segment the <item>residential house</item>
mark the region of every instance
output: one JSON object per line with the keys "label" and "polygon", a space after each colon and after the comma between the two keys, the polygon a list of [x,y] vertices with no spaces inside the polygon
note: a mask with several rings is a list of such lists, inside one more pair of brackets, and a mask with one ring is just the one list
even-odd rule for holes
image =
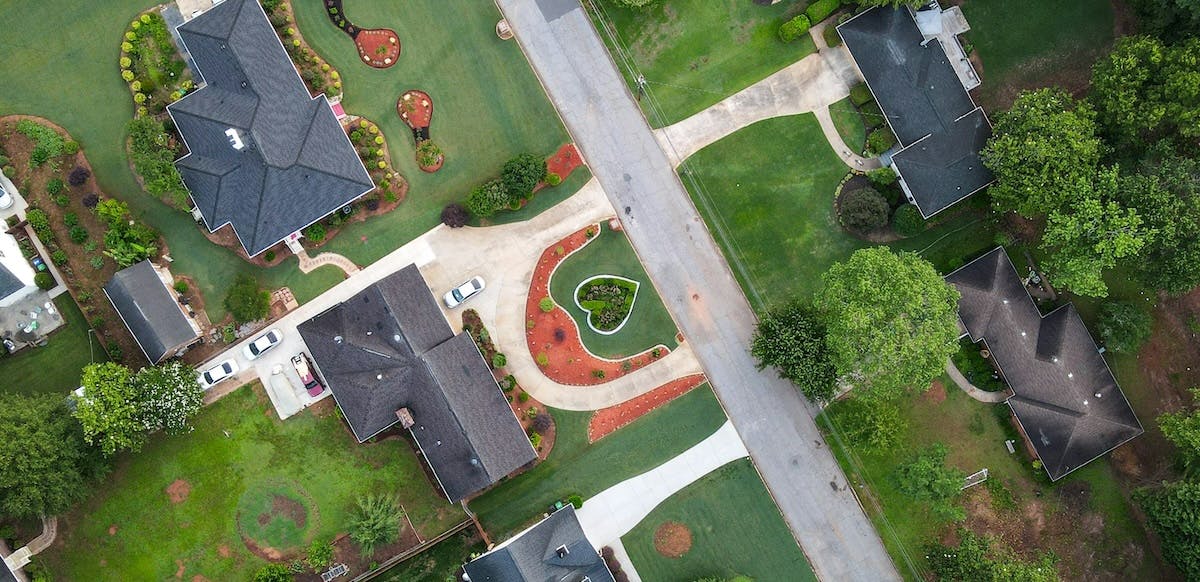
{"label": "residential house", "polygon": [[132,266],[117,272],[104,288],[104,292],[135,339],[144,355],[153,365],[179,353],[200,339],[202,329],[185,309],[172,286],[172,278],[166,269],[160,269],[147,259]]}
{"label": "residential house", "polygon": [[614,576],[586,537],[572,505],[568,504],[526,530],[500,544],[463,566],[465,582],[540,582],[551,581],[574,582],[614,582]]}

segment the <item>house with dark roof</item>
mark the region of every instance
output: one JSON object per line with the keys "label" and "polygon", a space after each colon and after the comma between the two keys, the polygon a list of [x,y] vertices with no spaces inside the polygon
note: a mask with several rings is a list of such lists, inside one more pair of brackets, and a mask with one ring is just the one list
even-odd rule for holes
{"label": "house with dark roof", "polygon": [[[993,131],[983,110],[974,103],[938,37],[924,35],[911,8],[873,7],[838,26],[837,30],[901,147],[883,158],[893,168],[908,199],[928,218],[989,185],[994,179],[990,171],[983,165],[980,152]],[[921,10],[941,10],[927,7]]]}
{"label": "house with dark roof", "polygon": [[965,336],[978,343],[982,342],[1013,393],[1007,402],[1029,444],[1036,452],[1051,480],[1059,479],[1141,434],[1144,430],[1073,304],[1068,304],[1042,315],[1005,250],[999,247],[946,276],[946,280],[960,290],[959,319]]}
{"label": "house with dark roof", "polygon": [[0,582],[19,582],[14,572],[18,569],[13,568],[8,565],[6,560],[0,560]]}
{"label": "house with dark roof", "polygon": [[572,505],[568,504],[530,528],[502,543],[463,566],[465,582],[614,582],[614,577],[600,556],[586,537]]}
{"label": "house with dark roof", "polygon": [[358,441],[363,442],[399,423],[414,439],[446,495],[453,503],[470,496],[536,459],[536,453],[470,334],[454,334],[416,265],[409,265],[330,309],[298,325],[298,330]]}
{"label": "house with dark roof", "polygon": [[200,339],[201,328],[183,307],[170,284],[171,276],[164,270],[160,270],[147,259],[130,267],[118,271],[104,287],[104,292],[135,339],[144,355],[152,364],[156,364],[188,347]]}
{"label": "house with dark roof", "polygon": [[374,184],[323,94],[312,98],[257,0],[227,0],[175,29],[197,67],[204,86],[166,108],[190,152],[175,162],[197,210],[210,232],[230,224],[246,253],[253,257],[374,189]]}

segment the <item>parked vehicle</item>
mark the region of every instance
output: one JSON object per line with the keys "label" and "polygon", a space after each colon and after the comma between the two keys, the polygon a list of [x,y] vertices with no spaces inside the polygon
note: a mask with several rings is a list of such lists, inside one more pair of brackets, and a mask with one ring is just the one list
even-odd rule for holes
{"label": "parked vehicle", "polygon": [[446,293],[444,299],[446,306],[452,309],[460,305],[475,295],[485,289],[485,282],[481,276],[476,276]]}
{"label": "parked vehicle", "polygon": [[0,184],[0,210],[9,209],[14,203],[14,197],[4,189],[3,184]]}
{"label": "parked vehicle", "polygon": [[247,344],[243,349],[243,353],[248,360],[254,360],[270,349],[278,344],[282,339],[282,333],[277,329],[272,329]]}
{"label": "parked vehicle", "polygon": [[203,390],[208,390],[218,383],[233,377],[239,371],[239,367],[234,359],[228,359],[205,371],[199,374],[198,380]]}
{"label": "parked vehicle", "polygon": [[304,352],[300,352],[291,358],[292,363],[305,387],[311,397],[315,397],[319,395],[324,391],[325,387],[316,376],[314,367],[308,357]]}

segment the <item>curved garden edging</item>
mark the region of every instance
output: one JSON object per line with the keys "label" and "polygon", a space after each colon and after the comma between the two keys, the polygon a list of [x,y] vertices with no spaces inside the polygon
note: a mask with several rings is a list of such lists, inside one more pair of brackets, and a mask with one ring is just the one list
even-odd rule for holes
{"label": "curved garden edging", "polygon": [[[588,278],[581,282],[575,289],[573,293],[573,298],[576,306],[588,314],[586,320],[590,329],[594,332],[603,335],[613,335],[620,331],[630,319],[632,315],[638,292],[640,290],[641,282],[617,275],[606,274],[604,275],[596,275]],[[591,282],[600,279],[616,279],[634,284],[634,295],[630,302],[629,311],[621,322],[614,329],[606,331],[598,328],[592,323],[592,312],[581,305],[578,298],[580,290],[586,285]]]}

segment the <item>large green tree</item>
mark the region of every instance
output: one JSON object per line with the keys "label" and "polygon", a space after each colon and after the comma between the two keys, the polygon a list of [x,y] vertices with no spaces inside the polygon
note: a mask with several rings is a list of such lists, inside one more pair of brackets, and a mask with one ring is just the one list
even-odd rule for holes
{"label": "large green tree", "polygon": [[1109,301],[1102,306],[1096,327],[1098,334],[1103,340],[1105,347],[1115,352],[1133,354],[1138,352],[1141,346],[1149,337],[1152,331],[1153,320],[1150,314],[1138,303],[1127,301]]}
{"label": "large green tree", "polygon": [[[1188,411],[1181,411],[1161,414],[1156,421],[1164,436],[1175,445],[1184,464],[1189,473],[1200,467],[1200,409],[1195,409]],[[1195,388],[1192,393],[1200,402],[1200,388]]]}
{"label": "large green tree", "polygon": [[1163,557],[1181,571],[1188,580],[1200,579],[1200,483],[1182,481],[1165,485],[1161,488],[1139,490],[1134,497],[1140,504],[1150,525],[1158,535],[1162,543]]}
{"label": "large green tree", "polygon": [[794,383],[806,397],[814,401],[822,401],[831,398],[835,391],[836,373],[826,345],[826,331],[816,312],[810,307],[797,302],[793,302],[772,310],[760,320],[751,343],[751,353],[758,360],[760,369],[769,366],[776,367],[780,376]]}
{"label": "large green tree", "polygon": [[1041,89],[1022,93],[1016,100],[1010,110],[997,115],[993,134],[982,152],[985,165],[995,174],[996,181],[989,190],[996,209],[1016,212],[1026,217],[1039,217],[1062,208],[1066,202],[1085,197],[1095,176],[1102,153],[1102,144],[1096,133],[1095,114],[1087,103],[1078,103],[1062,89]]}
{"label": "large green tree", "polygon": [[1118,196],[1124,205],[1136,209],[1148,228],[1156,233],[1132,264],[1142,282],[1176,296],[1185,293],[1200,285],[1200,160],[1178,156],[1170,143],[1160,142],[1143,161],[1139,174],[1123,177]]}
{"label": "large green tree", "polygon": [[1064,208],[1051,212],[1043,236],[1042,247],[1050,253],[1045,263],[1051,279],[1058,286],[1068,288],[1076,294],[1097,297],[1107,297],[1107,286],[1102,278],[1104,271],[1115,266],[1119,259],[1137,256],[1146,244],[1153,239],[1155,232],[1146,227],[1135,209],[1125,207],[1117,202],[1118,174],[1116,168],[1102,170],[1096,177],[1095,184],[1088,196],[1070,203]]}
{"label": "large green tree", "polygon": [[82,396],[76,398],[75,416],[82,426],[85,439],[97,447],[107,456],[123,450],[139,451],[145,440],[146,428],[142,420],[138,402],[138,392],[129,369],[119,363],[107,362],[99,364],[90,364],[84,368],[81,380]]}
{"label": "large green tree", "polygon": [[137,406],[143,426],[148,430],[163,430],[170,434],[180,434],[192,431],[189,421],[202,407],[203,391],[199,384],[197,375],[194,369],[180,361],[174,361],[154,367],[144,368],[132,378],[137,390]]}
{"label": "large green tree", "polygon": [[897,489],[903,494],[913,499],[929,502],[934,513],[942,517],[959,521],[964,520],[966,516],[963,508],[953,503],[960,493],[966,476],[963,472],[955,468],[946,466],[945,461],[948,454],[948,448],[943,443],[935,443],[919,451],[907,461],[897,466],[893,478]]}
{"label": "large green tree", "polygon": [[895,403],[874,398],[864,398],[850,397],[838,403],[837,414],[829,419],[840,433],[855,446],[870,452],[889,450],[898,443],[908,425]]}
{"label": "large green tree", "polygon": [[941,373],[949,356],[957,350],[957,313],[958,291],[944,281],[930,263],[911,252],[894,253],[884,246],[857,250],[848,260],[834,265],[823,275],[823,287],[817,294],[816,305],[827,325],[827,344],[836,370],[875,397],[891,398],[912,387],[924,390]]}
{"label": "large green tree", "polygon": [[0,515],[25,518],[62,513],[89,493],[88,481],[102,468],[100,455],[86,443],[79,424],[71,416],[61,395],[45,394],[30,396],[0,393],[0,464],[5,469],[0,472]]}
{"label": "large green tree", "polygon": [[1158,39],[1146,35],[1120,38],[1111,54],[1097,62],[1093,70],[1091,101],[1095,104],[1100,124],[1105,128],[1107,136],[1120,146],[1142,146],[1149,140],[1176,133],[1187,138],[1200,137],[1200,40],[1192,39],[1173,45],[1166,45]]}
{"label": "large green tree", "polygon": [[260,287],[258,280],[252,275],[245,273],[237,276],[229,289],[224,299],[224,305],[238,324],[259,320],[265,318],[269,312],[270,300],[269,293]]}
{"label": "large green tree", "polygon": [[1130,3],[1137,9],[1140,27],[1146,31],[1168,40],[1177,40],[1200,34],[1200,0],[1134,0]]}

